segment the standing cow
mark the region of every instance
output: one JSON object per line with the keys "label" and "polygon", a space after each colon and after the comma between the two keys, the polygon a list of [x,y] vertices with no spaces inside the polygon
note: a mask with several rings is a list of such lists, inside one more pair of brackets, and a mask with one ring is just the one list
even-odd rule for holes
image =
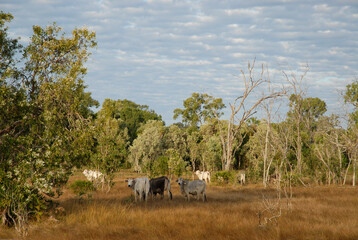
{"label": "standing cow", "polygon": [[207,201],[206,194],[206,183],[202,180],[196,180],[192,181],[184,180],[181,176],[177,181],[180,187],[180,190],[182,194],[188,200],[186,201],[190,201],[190,193],[191,195],[195,195],[197,196],[197,200],[199,200],[201,194],[202,196],[203,201]]}
{"label": "standing cow", "polygon": [[210,183],[211,181],[211,175],[209,171],[202,171],[202,172],[199,170],[198,169],[195,173],[198,177],[200,180],[204,180],[206,183]]}
{"label": "standing cow", "polygon": [[244,170],[240,170],[237,176],[237,178],[238,182],[242,185],[245,185],[246,184],[246,180],[245,177],[246,171]]}
{"label": "standing cow", "polygon": [[150,180],[150,192],[152,196],[152,200],[153,199],[153,195],[155,196],[158,194],[160,194],[162,199],[164,198],[164,191],[166,191],[167,189],[168,196],[171,200],[172,199],[171,186],[170,181],[166,176],[162,176],[162,177],[155,178]]}
{"label": "standing cow", "polygon": [[146,202],[148,199],[148,195],[150,190],[150,186],[149,179],[146,177],[140,177],[142,178],[137,178],[133,179],[131,178],[127,180],[124,181],[127,182],[128,182],[128,187],[129,187],[133,190],[135,197],[135,202],[137,202],[137,195],[141,196],[140,197],[140,200],[144,200],[142,199],[144,198]]}

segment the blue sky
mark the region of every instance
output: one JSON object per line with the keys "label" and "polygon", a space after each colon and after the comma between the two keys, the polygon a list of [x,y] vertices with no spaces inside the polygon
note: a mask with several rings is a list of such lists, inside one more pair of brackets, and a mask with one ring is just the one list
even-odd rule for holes
{"label": "blue sky", "polygon": [[223,98],[226,105],[233,102],[236,97],[241,95],[244,82],[240,78],[240,69],[246,70],[248,61],[252,61],[256,58],[257,66],[263,64],[269,69],[271,82],[283,82],[282,71],[293,72],[299,75],[308,63],[309,70],[304,82],[308,97],[318,97],[327,102],[329,113],[338,113],[342,108],[340,93],[347,84],[358,78],[358,1],[306,1],[274,0],[270,1],[258,0],[244,1],[236,0],[85,0],[0,0],[0,10],[14,14],[14,19],[9,26],[12,37],[21,37],[21,42],[26,45],[32,33],[32,25],[45,26],[55,22],[69,33],[76,27],[86,27],[97,32],[98,49],[93,49],[93,53],[87,64],[89,70],[85,80],[93,97],[102,103],[105,98],[118,99],[128,99],[139,104],[145,104],[162,116],[167,125],[177,121],[172,120],[174,108],[182,108],[183,100],[189,97],[194,92],[208,93],[218,98]]}

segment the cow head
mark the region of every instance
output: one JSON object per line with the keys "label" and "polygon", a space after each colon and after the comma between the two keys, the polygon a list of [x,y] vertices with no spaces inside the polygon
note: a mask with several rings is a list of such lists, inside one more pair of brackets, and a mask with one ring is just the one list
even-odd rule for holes
{"label": "cow head", "polygon": [[128,182],[128,187],[129,187],[133,188],[135,184],[135,179],[130,178],[130,179],[124,181],[127,182]]}
{"label": "cow head", "polygon": [[185,185],[186,183],[186,181],[181,177],[177,180],[175,181],[178,182],[179,185]]}

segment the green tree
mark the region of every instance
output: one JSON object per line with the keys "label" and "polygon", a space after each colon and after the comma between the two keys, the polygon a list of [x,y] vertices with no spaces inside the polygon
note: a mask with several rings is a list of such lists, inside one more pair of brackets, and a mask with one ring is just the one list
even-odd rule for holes
{"label": "green tree", "polygon": [[309,173],[310,170],[311,172],[314,168],[316,158],[314,153],[312,152],[314,139],[314,134],[317,128],[317,124],[319,120],[323,115],[326,111],[326,103],[318,98],[310,98],[312,97],[305,98],[299,95],[293,94],[290,97],[290,110],[287,114],[287,119],[295,130],[293,132],[295,141],[292,146],[295,150],[295,153],[297,161],[296,169],[298,173],[302,173],[302,169],[308,171],[307,174],[312,174],[313,172]]}
{"label": "green tree", "polygon": [[17,61],[14,53],[19,47],[14,40],[8,38],[5,23],[12,19],[11,15],[1,13],[1,39],[2,43],[1,50],[1,65],[0,102],[1,108],[0,123],[0,180],[1,184],[0,193],[0,209],[2,213],[2,222],[14,226],[20,231],[26,231],[26,223],[31,216],[37,216],[44,207],[44,199],[61,195],[61,188],[67,181],[73,167],[78,167],[89,158],[92,141],[92,136],[89,130],[91,112],[90,107],[97,104],[84,89],[83,78],[86,73],[85,62],[89,55],[88,49],[95,46],[95,33],[91,32],[86,29],[75,29],[69,37],[61,33],[62,29],[54,25],[44,28],[33,26],[34,33],[29,44],[24,50],[22,62],[26,64],[22,70],[14,65]]}
{"label": "green tree", "polygon": [[102,111],[104,116],[119,119],[119,117],[128,129],[129,139],[131,144],[137,136],[137,132],[141,125],[145,123],[150,120],[157,120],[161,121],[162,117],[154,112],[154,111],[149,109],[148,105],[139,105],[131,101],[125,99],[123,100],[115,100],[107,99],[103,102]]}
{"label": "green tree", "polygon": [[140,128],[138,136],[133,142],[133,144],[130,148],[129,160],[131,164],[135,171],[147,173],[151,175],[154,162],[160,157],[165,155],[165,137],[166,129],[162,121],[150,120]]}
{"label": "green tree", "polygon": [[356,178],[356,169],[358,154],[358,98],[358,80],[354,80],[353,83],[346,86],[346,90],[344,93],[344,98],[346,103],[353,105],[353,112],[349,114],[349,119],[348,128],[344,138],[345,138],[344,144],[347,149],[348,156],[349,160],[349,163],[352,163],[353,173],[353,186],[355,186]]}
{"label": "green tree", "polygon": [[128,130],[122,120],[109,117],[103,114],[103,108],[98,112],[98,116],[94,123],[94,135],[96,142],[93,156],[92,157],[94,167],[98,170],[104,173],[106,182],[109,190],[113,183],[114,173],[126,164],[126,160],[128,156],[128,151],[129,141]]}
{"label": "green tree", "polygon": [[346,86],[346,91],[345,89],[344,97],[345,103],[353,104],[354,110],[350,115],[351,121],[356,124],[358,123],[358,79],[357,79],[350,84]]}
{"label": "green tree", "polygon": [[221,98],[215,98],[205,93],[203,94],[197,93],[193,93],[191,97],[186,99],[183,103],[184,109],[175,109],[173,118],[176,119],[180,116],[182,117],[182,121],[192,130],[196,130],[207,121],[217,116],[221,116],[223,112],[219,112],[226,106],[223,103]]}

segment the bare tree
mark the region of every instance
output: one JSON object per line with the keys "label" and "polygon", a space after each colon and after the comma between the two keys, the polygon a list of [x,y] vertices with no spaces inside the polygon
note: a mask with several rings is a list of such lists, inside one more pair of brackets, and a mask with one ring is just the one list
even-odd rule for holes
{"label": "bare tree", "polygon": [[293,121],[295,121],[296,133],[297,135],[295,141],[296,144],[294,145],[296,154],[297,162],[297,169],[298,173],[302,173],[302,141],[301,130],[300,128],[303,121],[302,117],[303,115],[302,103],[302,99],[304,98],[306,92],[302,85],[303,85],[303,80],[307,73],[309,69],[307,65],[306,67],[302,74],[298,77],[295,73],[291,72],[290,77],[284,70],[283,73],[284,75],[291,86],[293,90],[293,93],[296,99],[296,103],[293,107]]}
{"label": "bare tree", "polygon": [[[274,91],[262,96],[258,99],[248,108],[246,108],[246,102],[248,101],[248,97],[252,95],[254,91],[264,84],[268,84],[270,80],[265,77],[265,69],[262,63],[261,72],[258,78],[255,78],[254,74],[255,60],[254,60],[253,64],[248,63],[248,71],[247,75],[243,70],[241,70],[242,78],[244,82],[244,86],[245,88],[243,94],[234,100],[233,104],[230,104],[231,114],[227,124],[228,124],[226,133],[223,132],[223,126],[219,123],[220,137],[222,143],[223,153],[223,170],[229,170],[232,168],[233,160],[233,156],[237,148],[241,146],[242,142],[242,138],[234,147],[234,141],[238,136],[242,127],[243,127],[245,123],[252,115],[256,113],[256,108],[267,99],[273,99],[283,95],[287,92],[284,90],[278,91]],[[241,116],[237,115],[241,114]]]}

